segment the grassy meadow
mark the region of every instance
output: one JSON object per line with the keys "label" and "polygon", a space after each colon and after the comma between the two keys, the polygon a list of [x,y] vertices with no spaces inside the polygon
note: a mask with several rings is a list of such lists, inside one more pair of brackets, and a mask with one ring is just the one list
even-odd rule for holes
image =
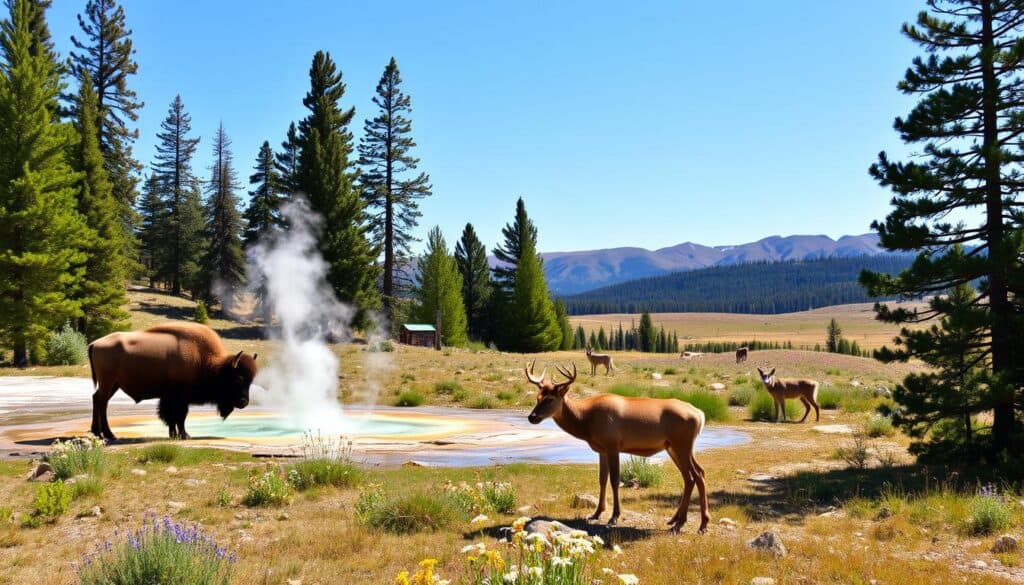
{"label": "grassy meadow", "polygon": [[[198,525],[236,556],[230,582],[274,584],[393,583],[400,570],[414,571],[422,559],[437,559],[436,572],[460,584],[471,564],[462,548],[480,541],[496,548],[500,530],[522,516],[555,519],[605,539],[593,562],[613,573],[602,582],[615,583],[617,574],[634,574],[643,585],[690,583],[746,584],[756,577],[771,577],[778,583],[873,583],[884,584],[1009,583],[1024,580],[1021,552],[989,552],[1000,533],[1020,534],[1024,521],[1024,495],[1000,485],[980,496],[978,480],[912,464],[907,438],[879,421],[875,411],[888,400],[874,389],[891,387],[915,365],[884,365],[866,358],[800,351],[753,351],[748,362],[737,365],[728,355],[707,355],[685,362],[677,356],[615,353],[616,373],[592,375],[581,352],[561,352],[531,356],[467,349],[436,351],[396,345],[392,353],[371,353],[361,344],[339,344],[341,399],[348,403],[414,404],[528,410],[535,396],[521,373],[524,360],[536,358],[539,366],[574,360],[580,371],[574,396],[603,392],[690,399],[711,413],[708,425],[734,428],[750,435],[750,443],[696,454],[706,471],[712,518],[707,535],[695,535],[699,517],[695,501],[682,533],[670,534],[663,525],[675,509],[683,482],[671,466],[634,465],[631,471],[641,487],[622,487],[623,515],[617,528],[585,521],[593,509],[573,506],[576,494],[597,494],[597,456],[591,465],[509,465],[459,469],[419,467],[381,468],[352,467],[347,458],[301,463],[293,459],[257,459],[246,454],[171,443],[106,446],[101,455],[65,472],[75,479],[63,501],[24,478],[33,464],[25,459],[0,459],[0,583],[75,582],[84,558],[115,535],[138,527],[153,515]],[[755,366],[777,366],[779,376],[807,376],[821,381],[821,423],[777,423],[759,421],[761,396]],[[133,328],[191,315],[191,303],[146,290],[131,292]],[[256,327],[213,319],[229,347],[273,356],[274,343],[255,338]],[[779,534],[789,553],[780,559],[748,548],[746,543],[767,529]],[[88,375],[88,367],[0,370],[0,375]],[[830,313],[821,309],[816,318],[822,334]],[[841,320],[845,327],[857,331],[854,319]]]}

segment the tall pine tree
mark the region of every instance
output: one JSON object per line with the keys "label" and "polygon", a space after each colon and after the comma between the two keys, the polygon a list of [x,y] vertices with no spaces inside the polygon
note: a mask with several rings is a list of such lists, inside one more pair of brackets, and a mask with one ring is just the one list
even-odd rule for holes
{"label": "tall pine tree", "polygon": [[435,227],[428,234],[426,251],[418,261],[419,270],[415,292],[418,302],[414,317],[421,322],[433,323],[440,312],[442,342],[449,346],[464,346],[468,343],[467,318],[462,298],[463,283],[455,259],[448,251],[446,242],[439,228]]}
{"label": "tall pine tree", "polygon": [[362,192],[370,214],[370,225],[374,239],[382,244],[384,254],[382,292],[383,307],[386,318],[391,319],[391,304],[396,296],[401,294],[408,283],[408,277],[401,276],[409,271],[410,243],[414,241],[411,231],[415,228],[421,215],[418,201],[432,194],[429,176],[422,171],[415,175],[419,160],[410,153],[416,144],[411,135],[411,98],[400,89],[402,81],[396,61],[392,56],[379,82],[373,102],[378,108],[378,114],[374,118],[365,120],[364,133],[359,146],[360,157],[359,162],[363,169],[361,178]]}
{"label": "tall pine tree", "polygon": [[83,175],[79,186],[77,208],[91,231],[90,236],[80,243],[87,257],[82,283],[76,296],[81,305],[82,315],[78,321],[78,329],[90,339],[95,339],[115,330],[126,327],[127,313],[121,308],[128,303],[125,291],[126,265],[122,257],[124,232],[118,222],[118,209],[98,145],[97,122],[97,100],[88,71],[84,71],[80,80],[76,109],[75,127],[78,132],[78,141],[71,158],[72,166]]}
{"label": "tall pine tree", "polygon": [[188,137],[191,130],[191,120],[179,95],[173,101],[157,135],[156,158],[152,168],[158,178],[166,215],[164,238],[166,264],[162,266],[160,272],[163,280],[169,283],[172,294],[179,295],[184,288],[194,289],[199,259],[203,249],[202,232],[203,225],[201,203],[197,180],[192,173],[192,159],[200,139]]}
{"label": "tall pine tree", "polygon": [[309,198],[311,208],[323,218],[318,247],[329,267],[327,278],[339,300],[353,305],[357,310],[355,321],[357,326],[369,325],[369,312],[380,307],[376,286],[379,270],[375,263],[379,250],[367,240],[369,226],[366,220],[363,201],[354,185],[356,171],[350,159],[352,152],[352,136],[348,128],[355,109],[342,110],[339,103],[345,92],[345,84],[328,52],[317,51],[310,69],[310,89],[302,102],[310,113],[298,125],[300,146],[297,188]]}
{"label": "tall pine tree", "polygon": [[543,263],[535,247],[534,237],[526,237],[521,240],[520,254],[514,278],[514,285],[508,308],[508,318],[505,322],[505,349],[518,352],[539,352],[556,350],[561,346],[562,333],[548,289],[543,270]]}
{"label": "tall pine tree", "polygon": [[489,266],[485,247],[479,239],[471,223],[467,223],[460,239],[455,248],[455,258],[463,281],[462,296],[467,315],[470,336],[478,340],[491,340],[488,311],[492,289]]}
{"label": "tall pine tree", "polygon": [[[975,280],[982,283],[971,304],[985,317],[979,342],[986,374],[985,399],[974,406],[994,414],[987,452],[994,458],[1006,451],[1019,452],[1020,392],[1024,377],[1024,322],[1014,300],[1024,294],[1024,274],[1021,269],[1022,233],[1018,199],[1024,155],[1017,143],[1024,129],[1024,105],[1021,101],[1024,4],[986,0],[931,0],[914,25],[904,24],[903,33],[922,48],[927,57],[916,57],[898,87],[903,93],[920,98],[915,108],[893,124],[904,142],[913,145],[922,154],[907,162],[892,161],[884,151],[870,170],[873,177],[894,192],[891,214],[873,224],[885,249],[919,253],[911,268],[895,276],[866,272],[861,279],[872,296],[895,295],[907,298],[945,294]],[[933,303],[926,311],[878,306],[878,318],[891,323],[908,324],[949,316],[954,307]],[[923,357],[925,351],[943,351],[904,332],[902,350],[882,352],[883,359],[909,359]],[[900,391],[908,408],[919,408],[925,401],[909,397],[914,393],[941,393],[947,388],[915,384],[909,378]],[[960,417],[963,413],[951,408],[944,413],[930,413],[932,419]],[[981,216],[976,224],[949,218]],[[933,402],[955,403],[934,397]],[[960,254],[958,244],[969,251]]]}
{"label": "tall pine tree", "polygon": [[80,314],[80,304],[71,296],[82,275],[85,258],[79,243],[92,236],[76,209],[75,188],[78,178],[65,159],[70,133],[54,123],[54,108],[60,89],[54,70],[56,65],[46,51],[41,51],[30,29],[32,20],[40,17],[29,0],[9,0],[9,18],[0,23],[0,213],[0,315],[0,338],[13,349],[15,365],[21,367],[29,363],[30,351],[39,347],[49,330]]}
{"label": "tall pine tree", "polygon": [[512,223],[505,226],[502,231],[504,239],[503,244],[493,250],[494,257],[502,264],[494,268],[494,280],[499,291],[506,296],[511,293],[515,285],[515,279],[518,262],[522,256],[522,251],[527,240],[535,247],[537,236],[537,229],[528,216],[523,199],[519,197],[517,201],[515,218]]}
{"label": "tall pine tree", "polygon": [[140,260],[143,275],[149,280],[150,287],[154,287],[157,280],[161,278],[164,268],[167,264],[167,250],[165,245],[168,240],[167,230],[168,224],[167,207],[162,195],[161,177],[152,171],[143,186],[142,195],[138,202],[138,214],[140,218],[138,229]]}
{"label": "tall pine tree", "polygon": [[240,288],[245,276],[245,257],[241,241],[242,224],[237,193],[239,183],[233,164],[230,140],[221,122],[214,138],[211,178],[207,185],[207,199],[205,209],[205,232],[206,250],[201,263],[201,291],[199,296],[210,302],[217,301],[226,312],[232,311],[234,293]]}
{"label": "tall pine tree", "polygon": [[299,188],[298,177],[300,144],[296,125],[293,121],[289,126],[285,139],[281,144],[280,151],[274,154],[276,170],[281,182],[282,191],[287,195],[294,194]]}
{"label": "tall pine tree", "polygon": [[274,154],[268,141],[265,141],[258,152],[253,174],[249,177],[249,184],[255,188],[249,192],[250,202],[244,214],[246,225],[244,235],[244,245],[248,247],[254,244],[269,231],[282,226],[280,207],[284,193],[281,178],[275,165]]}
{"label": "tall pine tree", "polygon": [[128,85],[129,78],[137,73],[138,67],[131,38],[132,31],[126,27],[124,9],[114,0],[87,0],[84,14],[78,16],[78,22],[83,34],[81,38],[72,35],[71,40],[76,50],[71,53],[72,72],[79,78],[87,71],[92,79],[97,102],[97,129],[100,149],[112,188],[113,196],[119,204],[119,213],[125,234],[126,253],[131,253],[133,228],[137,220],[133,207],[135,203],[137,184],[136,174],[143,167],[133,158],[132,147],[139,131],[128,126],[139,118],[137,111],[144,105]]}

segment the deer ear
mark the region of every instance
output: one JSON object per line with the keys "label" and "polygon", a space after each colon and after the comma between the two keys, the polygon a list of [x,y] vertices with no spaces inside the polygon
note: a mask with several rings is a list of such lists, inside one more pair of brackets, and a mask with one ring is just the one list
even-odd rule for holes
{"label": "deer ear", "polygon": [[571,382],[566,382],[558,386],[558,392],[560,397],[564,397],[570,389]]}
{"label": "deer ear", "polygon": [[757,367],[757,369],[759,373],[763,378],[764,374],[763,370],[759,367]]}
{"label": "deer ear", "polygon": [[243,351],[240,351],[235,357],[232,363],[232,368],[237,368],[239,364],[240,359],[241,355],[242,357]]}
{"label": "deer ear", "polygon": [[775,368],[772,368],[768,375],[771,376],[773,376],[775,372]]}

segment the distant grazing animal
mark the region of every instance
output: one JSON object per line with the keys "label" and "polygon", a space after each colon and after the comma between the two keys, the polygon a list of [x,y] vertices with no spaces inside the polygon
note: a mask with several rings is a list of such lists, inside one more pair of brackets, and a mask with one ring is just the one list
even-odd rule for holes
{"label": "distant grazing animal", "polygon": [[747,360],[749,351],[748,347],[744,346],[737,349],[735,355],[736,359],[736,363],[738,364]]}
{"label": "distant grazing animal", "polygon": [[817,397],[818,382],[804,379],[788,380],[778,379],[774,377],[775,367],[770,372],[766,373],[759,366],[757,369],[763,383],[775,401],[775,415],[774,420],[778,422],[780,410],[784,421],[786,420],[785,405],[785,398],[798,398],[806,408],[804,416],[799,422],[804,423],[813,405],[816,415],[816,422],[820,420],[820,412]]}
{"label": "distant grazing animal", "polygon": [[680,358],[688,360],[693,358],[702,356],[704,354],[700,352],[685,351],[680,354]]}
{"label": "distant grazing animal", "polygon": [[149,399],[159,399],[158,415],[168,425],[170,438],[189,439],[184,424],[190,405],[214,404],[224,419],[236,408],[243,409],[249,404],[249,388],[256,374],[256,354],[229,353],[216,333],[206,326],[190,323],[175,323],[156,326],[140,332],[120,332],[112,333],[91,343],[88,350],[94,388],[91,433],[107,439],[116,439],[110,428],[107,416],[108,401],[119,388],[137,402]]}
{"label": "distant grazing animal", "polygon": [[566,380],[558,384],[546,377],[546,370],[538,377],[533,374],[533,364],[523,367],[528,380],[538,387],[537,404],[528,417],[530,423],[537,424],[550,417],[567,433],[586,442],[600,457],[600,494],[597,509],[589,519],[597,520],[605,509],[606,486],[610,477],[614,508],[608,525],[614,525],[620,514],[619,488],[620,478],[620,452],[649,457],[665,449],[683,476],[684,490],[675,514],[668,522],[673,532],[679,531],[685,523],[694,485],[699,489],[701,520],[699,532],[705,533],[709,518],[704,471],[693,456],[694,445],[705,423],[704,413],[690,404],[676,399],[632,398],[609,394],[602,394],[577,401],[567,396],[570,386],[576,378],[576,368],[573,363],[571,373],[565,368],[557,367]]}
{"label": "distant grazing animal", "polygon": [[592,375],[596,375],[597,365],[603,365],[606,369],[606,375],[610,374],[615,369],[613,363],[612,357],[607,354],[594,354],[592,349],[588,347],[586,350],[586,356],[592,367]]}

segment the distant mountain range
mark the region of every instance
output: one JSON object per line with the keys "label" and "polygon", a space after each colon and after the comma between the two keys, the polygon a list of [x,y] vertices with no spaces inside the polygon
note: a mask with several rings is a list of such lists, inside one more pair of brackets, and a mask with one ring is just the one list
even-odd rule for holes
{"label": "distant mountain range", "polygon": [[554,294],[562,296],[575,294],[632,280],[715,266],[727,266],[753,262],[799,260],[835,257],[842,258],[889,254],[878,246],[878,237],[875,233],[840,237],[837,241],[825,235],[772,236],[751,243],[729,246],[707,246],[690,242],[656,250],[628,247],[586,251],[542,253],[549,287]]}

